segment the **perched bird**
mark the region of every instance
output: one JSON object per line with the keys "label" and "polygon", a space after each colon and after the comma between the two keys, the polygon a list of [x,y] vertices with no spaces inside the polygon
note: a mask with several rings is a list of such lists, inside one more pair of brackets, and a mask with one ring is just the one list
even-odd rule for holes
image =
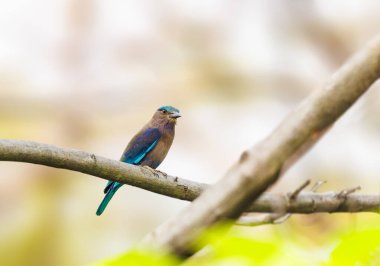
{"label": "perched bird", "polygon": [[[171,106],[162,106],[156,111],[151,119],[131,140],[125,149],[121,157],[120,161],[131,164],[149,167],[153,169],[157,168],[166,156],[172,144],[175,133],[175,127],[177,118],[181,117],[179,110]],[[111,199],[116,192],[123,184],[118,182],[109,181],[104,190],[105,196],[98,208],[96,213],[98,216],[102,214]]]}

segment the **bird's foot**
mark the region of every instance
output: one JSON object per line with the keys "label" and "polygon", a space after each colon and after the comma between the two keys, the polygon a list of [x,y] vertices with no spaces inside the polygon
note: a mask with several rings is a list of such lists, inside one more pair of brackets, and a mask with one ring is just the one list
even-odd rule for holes
{"label": "bird's foot", "polygon": [[165,177],[163,178],[167,178],[168,175],[166,173],[159,170],[154,170],[159,173],[163,176]]}
{"label": "bird's foot", "polygon": [[159,176],[155,169],[152,168],[146,165],[142,166],[142,167],[150,171],[155,177],[159,177]]}
{"label": "bird's foot", "polygon": [[167,178],[167,174],[159,170],[154,169],[146,165],[143,165],[145,166],[141,166],[143,167],[150,171],[151,172],[157,177],[159,177],[159,173],[160,174],[166,178]]}

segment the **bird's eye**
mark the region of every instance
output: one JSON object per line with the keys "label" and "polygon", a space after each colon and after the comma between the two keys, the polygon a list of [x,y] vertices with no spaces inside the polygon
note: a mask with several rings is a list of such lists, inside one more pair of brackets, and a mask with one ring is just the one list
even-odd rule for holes
{"label": "bird's eye", "polygon": [[162,110],[162,113],[165,114],[168,112],[166,110]]}

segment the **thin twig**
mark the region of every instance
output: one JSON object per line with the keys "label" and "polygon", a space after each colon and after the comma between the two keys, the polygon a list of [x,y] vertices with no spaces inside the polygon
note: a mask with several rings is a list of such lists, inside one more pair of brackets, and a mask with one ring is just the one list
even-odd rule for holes
{"label": "thin twig", "polygon": [[265,214],[258,215],[250,213],[246,213],[248,214],[242,216],[236,221],[236,225],[245,226],[256,226],[268,224],[276,224],[277,222],[276,221],[280,218],[285,216],[282,214],[277,213]]}
{"label": "thin twig", "polygon": [[343,190],[338,193],[337,197],[342,199],[346,199],[348,195],[353,193],[361,189],[361,188],[362,187],[358,186],[353,188]]}
{"label": "thin twig", "polygon": [[[290,213],[286,213],[285,210],[278,210],[277,212],[264,215],[259,215],[261,216],[250,214],[243,214],[236,222],[237,225],[252,226],[254,226],[266,224],[279,224],[284,222],[288,219],[289,219],[291,215]],[[289,204],[294,201],[301,192],[303,190],[311,183],[310,179],[308,179],[292,192],[287,194],[287,200]]]}
{"label": "thin twig", "polygon": [[322,180],[318,180],[312,187],[310,190],[310,191],[315,192],[324,184],[328,181]]}
{"label": "thin twig", "polygon": [[291,193],[288,197],[290,201],[295,199],[299,194],[302,190],[303,190],[311,183],[310,179],[307,179],[304,183],[299,186],[295,191]]}

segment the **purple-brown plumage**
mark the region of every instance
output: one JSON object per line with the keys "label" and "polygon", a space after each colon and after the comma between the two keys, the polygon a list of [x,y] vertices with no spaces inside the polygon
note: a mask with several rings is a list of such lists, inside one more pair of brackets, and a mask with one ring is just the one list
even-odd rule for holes
{"label": "purple-brown plumage", "polygon": [[[176,119],[181,116],[178,109],[170,106],[163,106],[156,111],[151,119],[131,140],[124,151],[120,160],[124,162],[136,165],[147,166],[154,169],[159,166],[166,156],[172,144],[174,138],[175,132]],[[104,190],[106,194],[97,211],[97,215],[101,215],[108,203],[116,192],[123,184],[110,181]]]}
{"label": "purple-brown plumage", "polygon": [[[171,113],[158,109],[154,114],[150,121],[134,136],[126,148],[121,159],[123,161],[124,154],[127,154],[130,149],[133,148],[133,145],[139,137],[143,135],[148,129],[158,129],[158,131],[160,136],[158,141],[151,151],[146,154],[139,164],[143,166],[148,166],[154,169],[158,167],[160,163],[164,160],[173,142],[175,134],[175,130],[176,120],[179,116],[174,117],[170,117]],[[176,115],[179,115],[178,112],[176,112]]]}

